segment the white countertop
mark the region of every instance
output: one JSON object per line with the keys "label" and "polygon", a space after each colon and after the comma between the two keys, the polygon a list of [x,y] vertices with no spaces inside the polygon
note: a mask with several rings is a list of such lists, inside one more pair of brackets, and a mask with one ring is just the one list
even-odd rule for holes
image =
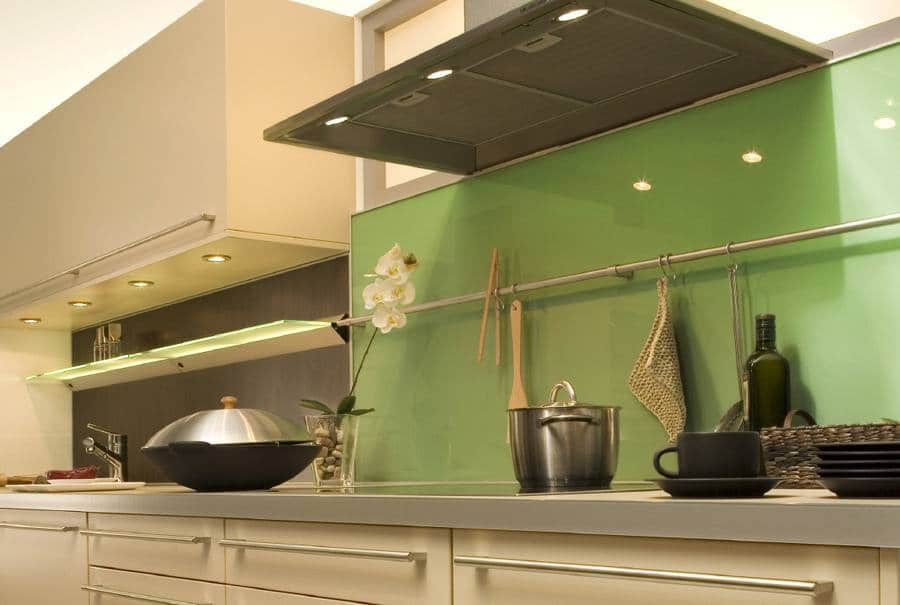
{"label": "white countertop", "polygon": [[52,494],[15,493],[0,487],[0,508],[83,511],[97,513],[120,513],[414,526],[578,533],[612,535],[840,545],[900,548],[900,499],[839,499],[826,490],[774,490],[762,499],[674,499],[660,491],[624,492],[513,496],[388,495],[316,493],[307,486],[283,486],[272,491],[201,493],[170,485],[156,485],[132,491]]}

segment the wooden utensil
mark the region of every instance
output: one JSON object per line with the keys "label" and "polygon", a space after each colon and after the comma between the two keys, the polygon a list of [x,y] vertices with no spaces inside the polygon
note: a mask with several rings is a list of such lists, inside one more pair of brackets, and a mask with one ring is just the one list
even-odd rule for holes
{"label": "wooden utensil", "polygon": [[528,407],[528,399],[523,383],[521,342],[522,340],[522,304],[520,300],[516,299],[512,301],[510,308],[513,372],[513,379],[512,388],[508,404],[509,409]]}
{"label": "wooden utensil", "polygon": [[10,476],[0,473],[0,487],[4,487],[8,485],[22,485],[35,483],[41,475],[30,475]]}
{"label": "wooden utensil", "polygon": [[485,294],[477,358],[477,362],[481,363],[483,359],[488,319],[490,307],[493,297],[494,290],[496,286],[498,262],[498,249],[493,247],[487,285]]}

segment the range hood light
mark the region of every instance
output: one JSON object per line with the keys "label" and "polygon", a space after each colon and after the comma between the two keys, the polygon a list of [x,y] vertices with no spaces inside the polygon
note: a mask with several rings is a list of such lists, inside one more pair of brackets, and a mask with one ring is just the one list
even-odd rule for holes
{"label": "range hood light", "polygon": [[580,18],[586,15],[589,11],[589,9],[581,8],[566,11],[555,19],[560,22],[567,22],[575,20]]}
{"label": "range hood light", "polygon": [[649,191],[652,189],[652,185],[644,179],[641,179],[633,184],[633,188],[638,191],[643,192]]}
{"label": "range hood light", "polygon": [[448,69],[443,69],[437,70],[428,74],[426,78],[430,80],[436,80],[444,78],[451,75],[453,73],[453,69],[446,68]]}
{"label": "range hood light", "polygon": [[341,124],[349,120],[349,116],[340,116],[327,120],[325,123],[326,126],[333,126]]}
{"label": "range hood light", "polygon": [[744,153],[741,157],[743,161],[749,164],[756,164],[762,162],[763,158],[761,154],[754,150],[751,150]]}
{"label": "range hood light", "polygon": [[896,121],[892,118],[888,116],[879,118],[874,121],[874,126],[879,129],[885,130],[894,128],[896,125]]}

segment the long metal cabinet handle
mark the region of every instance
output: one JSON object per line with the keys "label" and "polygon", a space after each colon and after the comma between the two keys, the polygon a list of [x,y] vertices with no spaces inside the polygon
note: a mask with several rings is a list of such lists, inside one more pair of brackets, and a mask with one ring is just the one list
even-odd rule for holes
{"label": "long metal cabinet handle", "polygon": [[65,532],[77,530],[78,526],[52,525],[32,524],[22,523],[0,522],[0,528],[31,530],[61,532]]}
{"label": "long metal cabinet handle", "polygon": [[113,531],[84,529],[80,531],[81,535],[101,537],[106,537],[143,540],[164,542],[195,543],[210,542],[210,537],[157,534],[134,532]]}
{"label": "long metal cabinet handle", "polygon": [[198,603],[179,600],[119,590],[101,586],[87,585],[83,585],[81,590],[99,594],[111,595],[133,600],[169,605],[213,605],[210,603]]}
{"label": "long metal cabinet handle", "polygon": [[749,577],[687,572],[593,565],[560,563],[526,560],[471,556],[454,556],[454,564],[490,569],[529,571],[584,575],[591,575],[638,579],[683,582],[730,588],[737,588],[796,593],[815,596],[831,593],[833,589],[833,581],[806,581]]}
{"label": "long metal cabinet handle", "polygon": [[219,541],[220,545],[227,547],[280,551],[319,555],[343,556],[400,561],[414,561],[425,560],[427,555],[423,552],[395,551],[331,547],[260,542],[237,539],[224,539]]}
{"label": "long metal cabinet handle", "polygon": [[0,295],[1,302],[47,284],[67,275],[78,275],[80,271],[90,266],[180,230],[199,222],[213,222],[217,219],[215,214],[207,213],[201,213],[164,229],[104,253],[33,283],[14,291]]}

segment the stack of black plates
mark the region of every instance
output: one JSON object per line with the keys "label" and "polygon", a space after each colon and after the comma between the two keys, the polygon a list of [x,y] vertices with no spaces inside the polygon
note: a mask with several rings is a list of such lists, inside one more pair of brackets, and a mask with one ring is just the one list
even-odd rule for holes
{"label": "stack of black plates", "polygon": [[841,497],[900,497],[900,441],[878,441],[872,442],[817,444],[818,470],[821,482],[825,487]]}

